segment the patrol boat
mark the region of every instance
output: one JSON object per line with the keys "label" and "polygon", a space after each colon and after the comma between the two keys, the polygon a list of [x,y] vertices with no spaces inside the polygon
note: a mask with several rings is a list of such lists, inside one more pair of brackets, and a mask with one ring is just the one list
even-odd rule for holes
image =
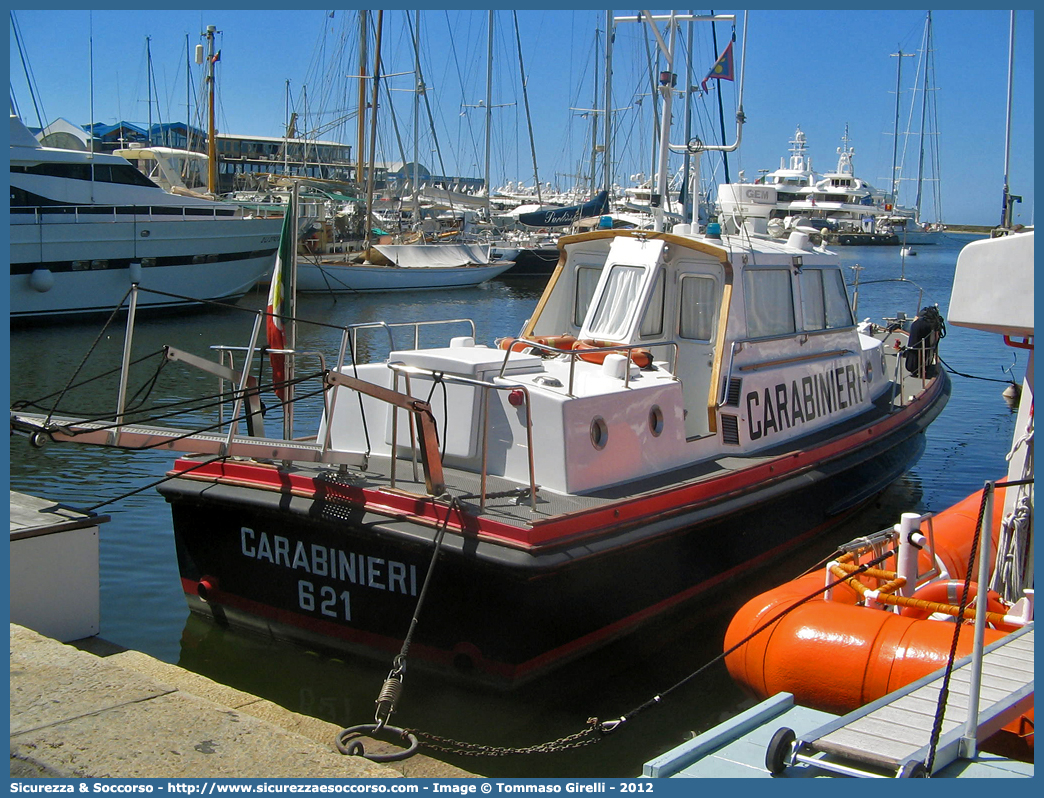
{"label": "patrol boat", "polygon": [[[424,326],[437,345],[398,347],[370,363],[352,360],[366,334],[392,337],[390,325],[360,324],[342,327],[340,349],[307,374],[307,354],[290,343],[273,353],[295,368],[284,382],[169,348],[167,359],[235,382],[233,413],[210,431],[164,428],[121,412],[118,424],[15,413],[14,427],[35,437],[185,451],[159,489],[171,505],[181,578],[190,607],[222,624],[243,625],[318,646],[388,657],[408,649],[411,663],[502,685],[521,683],[624,634],[686,600],[705,595],[839,521],[907,470],[924,449],[924,430],[945,406],[951,386],[934,359],[938,336],[924,337],[909,373],[894,335],[855,321],[838,257],[798,230],[784,241],[680,225],[659,231],[601,230],[560,238],[558,264],[530,319],[514,339],[480,342],[473,323]],[[287,422],[296,392],[293,422],[274,437],[266,432],[259,395],[278,388]],[[244,346],[219,348],[256,366],[263,310]],[[313,410],[306,439],[297,434]]]}

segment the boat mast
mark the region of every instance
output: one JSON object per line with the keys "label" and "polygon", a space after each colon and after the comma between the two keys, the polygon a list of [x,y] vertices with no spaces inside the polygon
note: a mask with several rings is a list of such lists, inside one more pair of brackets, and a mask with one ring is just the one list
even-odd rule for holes
{"label": "boat mast", "polygon": [[412,199],[414,228],[419,230],[421,220],[419,198],[419,100],[424,88],[421,80],[419,50],[420,28],[420,9],[414,11],[415,27],[414,51],[415,57],[414,71],[415,79],[415,89],[413,103],[413,153],[412,176]]}
{"label": "boat mast", "polygon": [[[736,17],[732,15],[680,15],[673,12],[668,16],[654,16],[643,10],[640,16],[615,18],[613,22],[646,22],[651,29],[660,50],[667,56],[668,69],[661,73],[660,88],[665,97],[661,135],[660,167],[657,187],[663,189],[666,185],[666,171],[667,151],[688,152],[698,155],[707,150],[725,152],[735,151],[740,146],[745,115],[743,111],[743,89],[744,85],[747,23],[747,13],[744,11],[743,40],[741,46],[741,57],[736,116],[737,126],[736,140],[733,144],[707,145],[695,137],[683,145],[669,145],[670,101],[674,78],[670,71],[670,66],[673,62],[674,31],[679,22],[713,21],[729,21],[735,24]],[[664,223],[662,205],[654,208],[655,231],[662,232]],[[667,21],[670,45],[666,44],[655,25],[658,20]],[[695,158],[693,183],[699,186],[699,172],[700,158]],[[695,207],[698,207],[699,197],[694,197]]]}
{"label": "boat mast", "polygon": [[[691,130],[692,83],[693,35],[693,26],[689,25],[686,32],[686,74],[685,91],[684,130],[687,141]],[[686,150],[683,159],[683,177],[681,185],[681,211],[684,216],[692,216],[693,207],[692,188],[690,184],[691,154]],[[714,40],[714,51],[717,53],[716,34]],[[726,183],[728,182],[727,171],[726,166]],[[716,28],[712,23],[712,32]],[[719,109],[721,93],[719,91]]]}
{"label": "boat mast", "polygon": [[[593,99],[591,115],[591,136],[589,169],[590,179],[590,192],[595,192],[597,145],[598,133],[599,83],[597,79],[593,79]],[[600,31],[595,30],[595,62],[598,62]]]}
{"label": "boat mast", "polygon": [[208,46],[207,58],[208,70],[206,80],[208,88],[208,193],[217,196],[217,163],[215,117],[215,81],[214,74],[215,66],[214,35],[217,27],[208,24],[205,34]]}
{"label": "boat mast", "polygon": [[1015,198],[1010,194],[1009,185],[1010,154],[1011,144],[1011,126],[1013,94],[1014,51],[1015,43],[1015,13],[1013,9],[1010,13],[1009,51],[1009,61],[1006,112],[1004,163],[1003,204],[1001,227],[1007,230],[1011,229],[1012,224],[1012,207]]}
{"label": "boat mast", "polygon": [[611,106],[612,90],[612,52],[615,33],[614,32],[613,15],[611,10],[605,11],[606,37],[605,60],[605,109],[604,113],[605,121],[603,159],[603,188],[608,191],[612,191],[611,150],[612,110]]}
{"label": "boat mast", "polygon": [[924,155],[924,143],[928,88],[928,78],[931,40],[931,12],[928,11],[925,32],[924,48],[922,54],[923,75],[922,88],[921,118],[920,123],[917,184],[914,207],[915,214],[914,216],[915,222],[920,223],[923,179]]}
{"label": "boat mast", "polygon": [[898,189],[899,179],[897,159],[898,147],[901,89],[900,83],[901,77],[901,65],[903,57],[914,57],[914,53],[903,53],[900,46],[896,53],[892,53],[889,57],[897,57],[896,95],[891,176],[891,203],[894,208],[898,203]]}
{"label": "boat mast", "polygon": [[491,138],[492,104],[493,45],[494,29],[494,12],[491,8],[488,13],[487,59],[485,133],[484,175],[485,182],[487,221],[492,221],[491,204],[491,188],[490,184],[491,174],[490,160]]}
{"label": "boat mast", "polygon": [[366,103],[366,91],[367,49],[368,38],[367,25],[367,10],[361,9],[359,13],[360,30],[359,37],[359,73],[357,127],[357,154],[356,183],[362,189],[365,161]]}
{"label": "boat mast", "polygon": [[515,25],[516,43],[518,54],[523,96],[525,106],[530,145],[534,171],[534,178],[538,204],[542,204],[540,184],[538,173],[536,152],[533,131],[524,66],[523,55],[517,16],[517,11],[512,11]]}
{"label": "boat mast", "polygon": [[146,67],[147,73],[148,119],[148,126],[146,135],[148,146],[152,146],[153,142],[151,137],[152,131],[152,82],[153,84],[152,71],[151,49],[150,45],[151,37],[146,35],[146,47],[147,63]]}
{"label": "boat mast", "polygon": [[378,10],[376,27],[372,103],[372,110],[370,116],[370,151],[366,185],[367,201],[365,236],[365,250],[370,250],[372,237],[372,222],[374,181],[374,157],[376,142],[376,122],[380,76],[382,30],[383,22],[383,10]]}

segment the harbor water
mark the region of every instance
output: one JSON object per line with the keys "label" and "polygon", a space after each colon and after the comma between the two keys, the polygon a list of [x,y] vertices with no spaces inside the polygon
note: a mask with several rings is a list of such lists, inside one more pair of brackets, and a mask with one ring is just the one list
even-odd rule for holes
{"label": "harbor water", "polygon": [[[718,656],[730,615],[751,595],[805,571],[831,552],[833,544],[895,523],[903,511],[940,511],[1003,473],[1015,418],[1000,395],[1013,374],[1019,382],[1027,361],[1024,351],[1006,347],[999,336],[949,326],[940,350],[953,382],[952,400],[927,433],[927,449],[916,467],[843,528],[705,600],[687,607],[511,693],[452,683],[408,669],[393,724],[492,747],[526,748],[584,730],[588,718],[614,719],[647,702]],[[346,726],[373,722],[374,701],[392,663],[337,657],[245,632],[224,629],[188,613],[180,585],[169,509],[154,487],[172,464],[171,452],[132,452],[66,444],[32,445],[15,435],[10,442],[11,489],[111,515],[101,530],[101,636],[303,713]],[[468,771],[491,776],[633,777],[640,774],[642,763],[751,705],[719,661],[596,744],[550,752],[488,757],[445,757]],[[302,297],[297,315],[336,324],[469,318],[475,322],[479,344],[517,334],[538,300],[544,282],[507,276],[481,287],[417,293]],[[838,248],[847,266],[860,266],[857,317],[881,323],[901,310],[912,317],[921,306],[938,303],[945,318],[957,254],[973,236],[945,235],[938,245],[917,247],[917,255],[902,260],[897,247]],[[120,323],[99,335],[100,323],[11,330],[11,401],[36,400],[62,390],[80,369],[80,379],[118,365],[123,336]],[[135,333],[135,354],[155,351],[166,343],[208,357],[211,343],[245,345],[252,321],[250,314],[230,309],[143,320]],[[297,348],[337,353],[338,337],[332,329],[306,328]],[[186,396],[201,385],[180,383],[169,369],[159,375],[154,392],[159,402]],[[93,408],[116,407],[114,377],[86,390]],[[239,308],[262,309],[267,297],[259,292],[241,299]],[[72,416],[76,407],[63,397],[61,407]],[[369,354],[382,355],[379,343]]]}

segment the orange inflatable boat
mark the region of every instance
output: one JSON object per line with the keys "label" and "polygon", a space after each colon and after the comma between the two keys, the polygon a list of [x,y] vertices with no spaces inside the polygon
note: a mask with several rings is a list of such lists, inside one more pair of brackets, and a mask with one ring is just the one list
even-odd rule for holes
{"label": "orange inflatable boat", "polygon": [[[799,704],[838,714],[847,713],[946,666],[980,513],[982,490],[931,519],[926,534],[886,530],[881,539],[864,539],[854,543],[826,569],[804,575],[755,597],[742,607],[730,623],[724,643],[725,651],[740,646],[725,658],[730,676],[745,689],[762,699],[780,692],[792,693]],[[986,645],[1024,624],[1026,600],[1013,608],[992,591],[988,592]],[[970,582],[956,656],[972,652],[975,582]],[[990,563],[996,550],[1003,509],[1003,489],[998,490],[994,501]],[[1007,728],[1032,750],[1032,711]],[[881,564],[856,574],[857,569],[876,559]],[[902,553],[904,536],[913,547]],[[837,583],[831,590],[822,591],[828,583]]]}

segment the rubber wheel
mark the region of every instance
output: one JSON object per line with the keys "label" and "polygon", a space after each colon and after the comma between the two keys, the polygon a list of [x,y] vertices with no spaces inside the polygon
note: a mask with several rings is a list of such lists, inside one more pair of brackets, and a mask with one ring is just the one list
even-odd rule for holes
{"label": "rubber wheel", "polygon": [[783,772],[787,766],[792,745],[796,739],[796,734],[791,728],[783,727],[776,731],[767,747],[765,761],[766,768],[772,775],[777,775]]}
{"label": "rubber wheel", "polygon": [[897,778],[930,778],[929,774],[923,762],[918,761],[914,762],[909,762],[904,765],[897,774]]}

